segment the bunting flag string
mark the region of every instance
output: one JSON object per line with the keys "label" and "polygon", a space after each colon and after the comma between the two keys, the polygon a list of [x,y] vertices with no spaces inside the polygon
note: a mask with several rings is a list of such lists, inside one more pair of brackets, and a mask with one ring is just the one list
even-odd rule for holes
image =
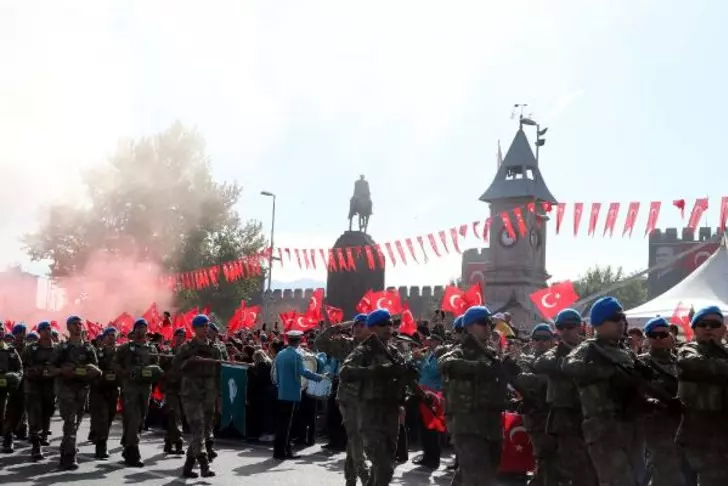
{"label": "bunting flag string", "polygon": [[[389,265],[420,263],[428,263],[431,256],[443,257],[455,254],[462,254],[464,241],[471,234],[476,239],[489,242],[492,217],[421,235],[392,240],[381,244],[368,245],[345,248],[268,248],[256,254],[204,268],[188,270],[160,278],[161,285],[184,290],[198,290],[244,279],[263,276],[263,264],[278,262],[282,267],[294,265],[303,270],[325,268],[329,271],[356,271],[364,269],[374,270]],[[542,221],[549,220],[546,214],[553,210],[551,203],[532,202],[494,215],[513,239],[523,238],[528,235],[529,225],[540,225]],[[602,206],[608,207],[602,235],[612,237],[620,215],[621,202],[591,202],[586,235],[593,237],[596,233]],[[627,206],[622,227],[622,237],[631,237],[640,213],[641,203],[637,201],[630,201]],[[710,208],[708,197],[695,199],[686,227],[695,231]],[[662,207],[662,201],[650,201],[645,226],[645,236],[654,232],[658,225]],[[584,210],[585,202],[571,203],[573,213],[573,235],[578,236]],[[714,205],[721,212],[717,227],[725,231],[728,220],[728,195]],[[555,232],[559,236],[564,222],[569,204],[561,202],[556,205]],[[672,203],[683,219],[686,205],[685,199],[674,199]],[[317,265],[317,251],[322,265]]]}

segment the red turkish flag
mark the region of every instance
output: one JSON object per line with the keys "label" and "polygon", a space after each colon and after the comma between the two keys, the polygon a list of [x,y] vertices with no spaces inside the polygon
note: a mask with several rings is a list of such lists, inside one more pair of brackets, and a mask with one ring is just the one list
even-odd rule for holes
{"label": "red turkish flag", "polygon": [[609,231],[610,237],[613,236],[614,228],[618,215],[620,206],[619,202],[614,203],[610,203],[607,214],[605,224],[603,235],[604,237]]}
{"label": "red turkish flag", "polygon": [[484,301],[482,289],[480,282],[476,282],[462,295],[463,299],[468,307],[477,306],[483,305]]}
{"label": "red turkish flag", "polygon": [[241,309],[241,324],[242,328],[247,329],[251,329],[254,327],[260,313],[260,306],[254,306]]}
{"label": "red turkish flag", "polygon": [[371,294],[371,301],[373,306],[373,310],[382,309],[386,309],[393,315],[400,314],[402,311],[402,305],[400,296],[398,292],[394,290],[392,291],[386,290]]}
{"label": "red turkish flag", "polygon": [[682,330],[686,341],[691,341],[693,338],[693,331],[690,324],[690,306],[679,302],[670,319],[670,323],[679,326]]}
{"label": "red turkish flag", "polygon": [[686,204],[684,199],[678,199],[673,201],[673,205],[680,210],[681,216],[684,220],[685,212],[685,204]]}
{"label": "red turkish flag", "polygon": [[92,322],[86,319],[86,327],[88,334],[88,339],[90,340],[94,339],[99,336],[103,329],[101,325],[97,323]]}
{"label": "red turkish flag", "polygon": [[700,198],[695,200],[696,201],[691,213],[688,224],[688,228],[693,229],[697,228],[704,213],[708,208],[708,198]]}
{"label": "red turkish flag", "polygon": [[417,331],[417,324],[409,307],[407,303],[404,302],[401,317],[401,322],[398,331],[400,334],[404,334],[410,336],[414,335]]}
{"label": "red turkish flag", "polygon": [[373,302],[373,293],[371,289],[365,293],[356,307],[357,312],[367,314],[374,309]]}
{"label": "red turkish flag", "polygon": [[655,230],[660,213],[661,203],[660,201],[654,201],[650,203],[649,215],[646,227],[645,235],[651,234]]}
{"label": "red turkish flag", "polygon": [[447,286],[442,299],[440,307],[443,311],[452,312],[456,317],[461,315],[468,309],[468,304],[465,299],[465,292],[455,286]]}
{"label": "red turkish flag", "polygon": [[241,327],[242,323],[242,311],[243,307],[242,306],[235,309],[233,316],[229,319],[227,327],[227,334],[231,334],[237,331]]}
{"label": "red turkish flag", "polygon": [[314,292],[309,302],[307,307],[306,314],[320,322],[322,316],[323,303],[324,295],[324,288],[317,288]]}
{"label": "red turkish flag", "polygon": [[457,228],[452,228],[450,229],[450,233],[454,249],[458,254],[462,254],[462,252],[459,245],[459,241],[458,240],[460,235],[458,232]]}
{"label": "red turkish flag", "polygon": [[129,313],[124,312],[117,317],[113,322],[114,327],[119,330],[119,333],[125,337],[128,333],[132,331],[134,322],[134,318]]}
{"label": "red turkish flag", "polygon": [[527,227],[523,215],[522,208],[514,208],[513,211],[517,224],[519,235],[524,238],[528,233]]}
{"label": "red turkish flag", "polygon": [[583,211],[583,203],[578,202],[580,203],[574,203],[574,236],[577,236]]}
{"label": "red turkish flag", "polygon": [[503,439],[502,450],[498,472],[502,474],[515,473],[524,473],[534,470],[535,464],[533,449],[529,436],[524,426],[522,417],[518,413],[503,412],[503,431],[504,435]]}
{"label": "red turkish flag", "polygon": [[288,311],[280,314],[279,313],[279,317],[283,325],[284,332],[290,330],[294,323],[297,315],[296,311]]}
{"label": "red turkish flag", "polygon": [[142,317],[149,323],[149,332],[157,332],[161,320],[156,303],[153,303],[148,310],[144,313]]}
{"label": "red turkish flag", "polygon": [[566,203],[558,203],[557,205],[556,224],[556,234],[559,234],[562,222],[564,217],[565,211]]}
{"label": "red turkish flag", "polygon": [[159,330],[160,334],[163,336],[164,340],[169,341],[172,339],[174,330],[171,319],[167,318],[164,318],[161,323]]}
{"label": "red turkish flag", "polygon": [[532,301],[546,319],[552,319],[562,310],[569,307],[573,304],[578,301],[579,297],[575,291],[572,282],[565,281],[537,291],[529,295]]}
{"label": "red turkish flag", "polygon": [[300,315],[294,311],[294,315],[292,319],[290,319],[290,327],[284,330],[288,331],[291,330],[304,332],[313,329],[317,326],[319,321],[311,316],[305,315]]}
{"label": "red turkish flag", "polygon": [[631,238],[633,230],[635,224],[637,219],[640,207],[640,202],[630,202],[628,208],[627,214],[623,231],[623,237],[628,231]]}
{"label": "red turkish flag", "polygon": [[329,321],[333,324],[340,324],[343,320],[344,313],[342,309],[333,306],[325,305],[324,308]]}
{"label": "red turkish flag", "polygon": [[728,219],[728,197],[723,196],[721,200],[721,204],[720,217],[719,227],[721,231],[726,231],[726,222]]}
{"label": "red turkish flag", "polygon": [[442,393],[435,391],[423,386],[420,386],[422,392],[430,399],[431,407],[424,400],[420,402],[419,409],[425,427],[429,430],[435,430],[439,432],[446,432],[446,423],[444,405],[444,398]]}
{"label": "red turkish flag", "polygon": [[507,232],[510,238],[514,239],[516,238],[516,234],[509,216],[507,212],[501,212],[500,215],[503,225]]}
{"label": "red turkish flag", "polygon": [[588,230],[588,235],[593,236],[596,228],[601,208],[601,203],[597,202],[593,202],[591,206],[590,216]]}

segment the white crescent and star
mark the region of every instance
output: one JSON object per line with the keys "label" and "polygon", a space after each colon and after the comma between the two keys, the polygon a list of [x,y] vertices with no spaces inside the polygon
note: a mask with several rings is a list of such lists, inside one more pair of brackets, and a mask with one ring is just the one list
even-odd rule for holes
{"label": "white crescent and star", "polygon": [[543,307],[548,308],[552,308],[556,306],[557,302],[553,300],[551,300],[550,306],[548,302],[547,304],[547,299],[551,296],[555,297],[557,301],[560,297],[559,293],[555,294],[551,292],[547,292],[541,299],[541,303]]}
{"label": "white crescent and star", "polygon": [[525,427],[521,426],[516,426],[511,429],[509,435],[509,441],[514,443],[513,438],[513,437],[516,433],[521,432],[522,432],[527,435],[527,433]]}
{"label": "white crescent and star", "polygon": [[459,306],[455,303],[459,298],[462,302],[462,298],[460,295],[456,294],[450,297],[449,302],[450,306],[455,309],[459,308]]}
{"label": "white crescent and star", "polygon": [[[376,307],[379,309],[387,309],[392,306],[391,305],[391,300],[387,297],[382,297],[378,299],[376,303]],[[386,302],[383,306],[382,301]]]}

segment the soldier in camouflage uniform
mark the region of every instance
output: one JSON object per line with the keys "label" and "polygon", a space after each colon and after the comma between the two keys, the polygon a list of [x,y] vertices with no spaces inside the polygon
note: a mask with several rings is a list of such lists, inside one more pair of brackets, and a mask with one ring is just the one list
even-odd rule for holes
{"label": "soldier in camouflage uniform", "polygon": [[393,324],[390,313],[386,310],[378,309],[367,315],[366,325],[373,333],[353,350],[342,365],[340,376],[342,385],[359,384],[359,428],[362,438],[365,452],[372,464],[367,486],[382,486],[390,484],[393,475],[399,428],[399,417],[404,401],[405,391],[408,386],[414,386],[417,375],[417,370],[406,365],[404,359],[397,349],[390,342]]}
{"label": "soldier in camouflage uniform", "polygon": [[493,327],[490,310],[483,306],[475,306],[467,309],[462,322],[464,335],[461,343],[440,358],[439,364],[444,384],[445,408],[448,430],[451,434],[458,460],[458,469],[452,481],[452,485],[475,486],[488,486],[494,484],[502,445],[502,413],[505,409],[507,388],[497,351],[490,346],[490,337]]}
{"label": "soldier in camouflage uniform", "polygon": [[[214,323],[210,323],[208,331],[209,338],[218,349],[222,360],[226,362],[229,358],[227,348],[225,344],[219,339],[219,327]],[[221,416],[221,405],[222,393],[220,388],[222,365],[218,363],[217,368],[217,377],[216,381],[217,387],[216,399],[213,420],[214,426],[213,431],[219,428]],[[212,462],[218,455],[214,449],[214,433],[211,433],[206,439],[205,443],[208,459]]]}
{"label": "soldier in camouflage uniform", "polygon": [[[13,433],[21,440],[27,438],[27,422],[25,404],[24,381],[18,387],[10,392],[7,399],[5,422],[6,420],[5,433],[3,440],[3,452],[8,453],[13,452]],[[12,330],[12,344],[18,354],[22,357],[26,346],[25,339],[27,330],[25,324],[19,323],[14,326]]]}
{"label": "soldier in camouflage uniform", "polygon": [[92,383],[89,397],[91,422],[91,426],[95,433],[95,459],[105,459],[109,457],[107,443],[110,429],[116,414],[116,410],[119,397],[120,377],[117,373],[115,364],[117,329],[108,326],[101,334],[97,349],[97,357],[102,375]]}
{"label": "soldier in camouflage uniform", "polygon": [[694,331],[695,340],[684,345],[679,349],[677,363],[679,375],[678,393],[683,406],[683,417],[677,433],[677,442],[684,450],[690,467],[696,472],[699,486],[716,486],[728,484],[728,349],[723,343],[726,331],[723,314],[718,306],[711,306],[698,310],[692,317],[691,325]]}
{"label": "soldier in camouflage uniform", "polygon": [[531,337],[532,355],[524,355],[517,361],[523,372],[516,377],[520,388],[529,394],[523,397],[522,407],[520,411],[523,416],[524,425],[531,439],[537,466],[530,485],[547,486],[558,486],[558,464],[556,458],[556,444],[555,437],[546,433],[546,426],[549,410],[547,402],[547,394],[548,380],[546,375],[536,373],[533,364],[536,359],[553,347],[553,332],[548,324],[539,324],[532,329]]}
{"label": "soldier in camouflage uniform", "polygon": [[[20,386],[23,375],[23,368],[22,361],[17,351],[13,346],[2,339],[0,342],[0,426],[4,439],[2,453],[13,453],[12,435],[13,430],[8,419],[8,399]],[[0,320],[0,330],[2,330],[3,324]]]}
{"label": "soldier in camouflage uniform", "polygon": [[[355,381],[347,383],[340,382],[337,389],[336,398],[342,417],[347,436],[346,458],[344,468],[344,473],[347,486],[355,486],[358,478],[366,485],[369,477],[369,471],[365,461],[364,447],[359,425],[358,399],[361,387],[361,382]],[[371,330],[366,326],[366,314],[357,314],[352,323],[353,339],[340,334],[345,325],[331,326],[320,334],[315,341],[315,348],[321,351],[343,363],[356,346],[363,341],[371,334]]]}
{"label": "soldier in camouflage uniform", "polygon": [[44,458],[40,445],[48,445],[46,425],[50,420],[55,410],[55,402],[54,373],[51,369],[51,361],[53,357],[55,346],[51,338],[51,327],[49,322],[45,321],[38,324],[37,329],[39,336],[38,342],[26,347],[23,356],[25,371],[25,389],[31,447],[31,456],[35,461]]}
{"label": "soldier in camouflage uniform", "polygon": [[216,475],[210,468],[207,452],[203,447],[205,439],[212,436],[215,403],[218,386],[217,382],[217,364],[213,360],[221,360],[220,350],[208,338],[208,332],[209,318],[204,315],[198,315],[192,320],[192,325],[195,335],[191,340],[183,344],[173,361],[173,368],[176,372],[181,374],[181,382],[180,395],[186,418],[190,428],[191,439],[188,446],[186,460],[183,470],[183,476],[187,478],[195,478],[199,476],[194,471],[195,462],[199,462],[202,477],[210,477]]}
{"label": "soldier in camouflage uniform", "polygon": [[[643,416],[647,455],[647,465],[651,477],[649,486],[685,486],[685,479],[682,471],[683,457],[675,442],[675,437],[681,416],[678,410],[665,408],[657,404]],[[644,365],[653,370],[653,386],[661,388],[671,396],[676,396],[678,387],[677,372],[677,359],[674,349],[674,340],[669,328],[670,324],[666,319],[659,317],[646,322],[643,330],[649,345],[649,351],[637,357]]]}
{"label": "soldier in camouflage uniform", "polygon": [[180,375],[172,370],[172,359],[181,350],[186,338],[186,330],[183,328],[179,328],[174,331],[173,340],[172,357],[163,359],[163,367],[166,371],[162,381],[162,389],[165,394],[164,406],[166,415],[166,431],[164,447],[164,452],[177,455],[184,455],[182,432],[182,407],[180,397]]}
{"label": "soldier in camouflage uniform", "polygon": [[94,348],[82,339],[82,319],[76,315],[68,317],[66,324],[69,335],[68,340],[56,347],[51,364],[56,369],[57,379],[57,398],[60,415],[63,421],[63,437],[60,447],[60,467],[64,470],[74,470],[78,468],[76,460],[76,448],[78,427],[81,421],[89,394],[90,382],[100,376],[100,371],[97,366],[98,362]]}
{"label": "soldier in camouflage uniform", "polygon": [[578,311],[571,309],[564,309],[556,316],[555,325],[560,334],[560,341],[558,345],[535,359],[533,365],[534,372],[547,376],[547,390],[546,401],[550,408],[546,426],[546,433],[554,437],[556,441],[557,480],[559,485],[597,486],[597,477],[583,437],[581,405],[576,385],[572,379],[563,373],[562,365],[568,355],[582,340],[582,318]]}
{"label": "soldier in camouflage uniform", "polygon": [[147,340],[148,322],[141,317],[134,322],[133,331],[133,340],[124,344],[117,349],[115,359],[115,373],[122,378],[122,390],[124,407],[123,434],[122,443],[124,447],[123,455],[126,465],[133,467],[143,467],[139,450],[140,433],[148,411],[154,378],[150,368],[158,362],[156,350]]}
{"label": "soldier in camouflage uniform", "polygon": [[577,383],[584,419],[582,428],[591,459],[596,471],[600,486],[639,486],[643,480],[640,476],[644,470],[644,442],[637,419],[640,413],[644,412],[644,400],[631,374],[635,370],[637,358],[623,343],[627,323],[621,304],[613,297],[602,297],[595,302],[590,311],[590,323],[594,329],[596,338],[584,341],[571,352],[562,366],[562,370]]}

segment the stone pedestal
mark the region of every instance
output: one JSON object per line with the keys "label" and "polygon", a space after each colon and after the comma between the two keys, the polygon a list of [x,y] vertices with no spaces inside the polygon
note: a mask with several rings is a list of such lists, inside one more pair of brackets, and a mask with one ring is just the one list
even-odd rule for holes
{"label": "stone pedestal", "polygon": [[357,313],[356,306],[364,294],[369,290],[380,291],[384,289],[385,281],[385,269],[380,267],[375,251],[374,255],[375,263],[374,269],[370,269],[364,250],[365,246],[374,246],[375,242],[368,234],[357,231],[345,231],[337,240],[332,249],[342,248],[352,248],[355,264],[355,270],[344,270],[330,271],[327,278],[326,301],[330,305],[343,309],[345,319],[350,319]]}

